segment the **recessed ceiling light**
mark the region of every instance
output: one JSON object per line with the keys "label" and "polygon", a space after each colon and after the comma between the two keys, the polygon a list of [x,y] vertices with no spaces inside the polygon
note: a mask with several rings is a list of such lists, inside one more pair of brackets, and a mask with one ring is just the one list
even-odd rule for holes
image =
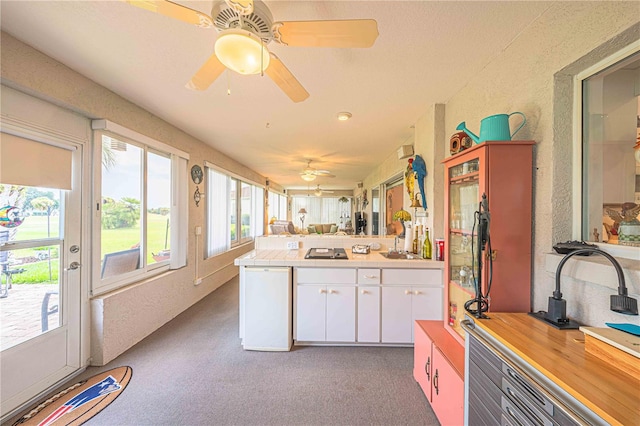
{"label": "recessed ceiling light", "polygon": [[344,121],[349,120],[352,116],[352,114],[348,112],[339,112],[337,115],[337,119],[340,121]]}

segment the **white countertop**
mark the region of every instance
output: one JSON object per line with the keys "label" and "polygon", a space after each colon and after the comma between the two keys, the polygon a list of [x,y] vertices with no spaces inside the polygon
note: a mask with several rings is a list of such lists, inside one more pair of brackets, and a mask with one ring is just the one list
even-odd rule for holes
{"label": "white countertop", "polygon": [[238,266],[281,266],[304,267],[329,267],[334,268],[338,267],[351,268],[359,267],[366,268],[391,268],[414,269],[444,269],[444,261],[413,259],[409,260],[405,259],[388,259],[382,256],[380,251],[373,251],[369,254],[353,254],[351,249],[346,249],[348,260],[324,259],[305,259],[304,257],[308,249],[288,250],[279,250],[259,249],[247,253],[239,258],[235,259],[234,264]]}

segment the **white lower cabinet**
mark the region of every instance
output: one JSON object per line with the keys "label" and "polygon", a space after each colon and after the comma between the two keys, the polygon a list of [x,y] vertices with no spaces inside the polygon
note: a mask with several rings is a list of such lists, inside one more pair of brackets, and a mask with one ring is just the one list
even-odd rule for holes
{"label": "white lower cabinet", "polygon": [[323,268],[296,268],[295,320],[294,330],[296,342],[382,343],[407,344],[413,343],[413,325],[415,320],[443,320],[443,303],[442,270],[383,269]]}
{"label": "white lower cabinet", "polygon": [[356,269],[318,268],[297,268],[296,273],[296,340],[303,342],[355,342],[356,336]]}
{"label": "white lower cabinet", "polygon": [[442,320],[442,289],[434,287],[412,286],[382,286],[382,343],[413,343],[413,324],[416,319],[437,320]]}
{"label": "white lower cabinet", "polygon": [[355,286],[345,286],[297,285],[297,326],[296,337],[298,341],[339,342],[355,342],[356,297]]}
{"label": "white lower cabinet", "polygon": [[386,343],[413,343],[413,325],[415,320],[443,320],[443,295],[442,270],[383,269],[382,274],[381,315],[381,342]]}
{"label": "white lower cabinet", "polygon": [[380,342],[380,286],[358,286],[357,303],[358,310],[357,313],[357,341],[365,343],[376,343]]}

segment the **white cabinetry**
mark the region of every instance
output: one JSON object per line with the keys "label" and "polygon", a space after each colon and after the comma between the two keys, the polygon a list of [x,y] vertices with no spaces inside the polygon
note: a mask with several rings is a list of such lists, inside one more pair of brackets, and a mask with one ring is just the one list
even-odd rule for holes
{"label": "white cabinetry", "polygon": [[442,299],[443,293],[442,270],[382,269],[382,279],[381,310],[382,314],[381,327],[381,338],[383,343],[413,343],[413,325],[415,320],[442,320],[443,316]]}
{"label": "white cabinetry", "polygon": [[380,269],[358,269],[357,309],[357,341],[364,343],[380,343],[380,281],[381,273]]}
{"label": "white cabinetry", "polygon": [[334,342],[355,342],[356,336],[356,269],[321,268],[296,268],[296,324],[295,337],[297,341]]}

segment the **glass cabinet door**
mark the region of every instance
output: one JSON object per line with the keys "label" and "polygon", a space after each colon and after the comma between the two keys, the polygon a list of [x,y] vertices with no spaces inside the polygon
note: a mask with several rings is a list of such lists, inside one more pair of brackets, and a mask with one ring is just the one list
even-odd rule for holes
{"label": "glass cabinet door", "polygon": [[451,167],[448,172],[449,188],[449,228],[448,243],[449,266],[448,275],[449,279],[447,284],[449,305],[448,307],[447,322],[461,337],[465,335],[459,324],[465,313],[464,304],[474,297],[474,279],[472,246],[475,218],[480,198],[479,177],[479,157],[467,161]]}

